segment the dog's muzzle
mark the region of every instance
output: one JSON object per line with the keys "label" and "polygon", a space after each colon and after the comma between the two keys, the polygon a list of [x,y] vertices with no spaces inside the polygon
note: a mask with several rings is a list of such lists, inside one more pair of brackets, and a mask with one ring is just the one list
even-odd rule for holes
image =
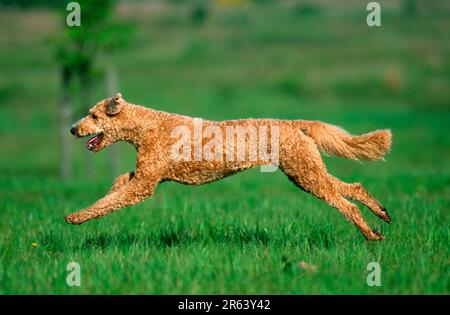
{"label": "dog's muzzle", "polygon": [[72,127],[71,126],[70,132],[72,135],[76,135],[76,128]]}

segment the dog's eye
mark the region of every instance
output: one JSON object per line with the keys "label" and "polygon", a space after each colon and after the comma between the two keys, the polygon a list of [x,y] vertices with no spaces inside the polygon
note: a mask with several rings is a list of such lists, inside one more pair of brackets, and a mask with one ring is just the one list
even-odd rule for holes
{"label": "dog's eye", "polygon": [[98,118],[98,116],[94,114],[91,114],[91,116],[94,120]]}

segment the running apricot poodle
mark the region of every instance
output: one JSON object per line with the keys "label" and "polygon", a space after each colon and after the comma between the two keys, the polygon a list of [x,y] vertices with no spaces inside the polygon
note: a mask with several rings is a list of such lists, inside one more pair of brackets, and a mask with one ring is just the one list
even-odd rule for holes
{"label": "running apricot poodle", "polygon": [[[89,207],[65,216],[66,223],[81,224],[92,219],[102,217],[116,210],[136,204],[150,197],[158,184],[164,181],[172,181],[192,185],[199,185],[215,181],[252,167],[276,164],[299,188],[321,199],[339,211],[346,219],[357,227],[368,241],[385,239],[381,234],[371,229],[364,219],[358,207],[348,200],[356,201],[367,207],[385,222],[390,223],[391,219],[385,208],[359,183],[346,183],[329,174],[323,162],[319,151],[336,156],[356,160],[377,160],[382,159],[391,146],[391,130],[379,130],[356,136],[351,135],[340,128],[320,121],[265,119],[244,119],[220,121],[211,121],[160,111],[129,103],[123,99],[121,94],[117,93],[114,97],[102,100],[89,110],[89,115],[76,122],[70,130],[72,134],[78,137],[94,136],[87,141],[87,148],[95,153],[119,141],[127,141],[137,149],[136,167],[134,171],[118,176],[107,194]],[[253,154],[257,146],[260,153],[263,143],[272,149],[264,154]],[[246,132],[231,137],[227,134],[237,128]],[[217,141],[220,135],[227,135],[227,141]],[[249,150],[242,155],[242,148]],[[211,154],[205,154],[208,147]],[[200,137],[198,136],[200,120]],[[271,133],[263,132],[271,129]]]}

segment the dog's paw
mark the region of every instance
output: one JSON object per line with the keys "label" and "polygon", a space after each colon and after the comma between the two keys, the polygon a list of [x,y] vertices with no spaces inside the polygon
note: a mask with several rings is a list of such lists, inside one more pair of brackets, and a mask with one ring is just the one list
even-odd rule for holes
{"label": "dog's paw", "polygon": [[77,215],[73,213],[71,214],[70,214],[64,217],[65,221],[70,224],[81,224],[81,223]]}
{"label": "dog's paw", "polygon": [[376,231],[372,231],[367,235],[365,235],[366,239],[370,241],[377,241],[384,240],[385,238],[382,234]]}
{"label": "dog's paw", "polygon": [[391,224],[392,220],[385,207],[384,207],[380,210],[382,210],[382,215],[380,217],[386,222],[390,224]]}

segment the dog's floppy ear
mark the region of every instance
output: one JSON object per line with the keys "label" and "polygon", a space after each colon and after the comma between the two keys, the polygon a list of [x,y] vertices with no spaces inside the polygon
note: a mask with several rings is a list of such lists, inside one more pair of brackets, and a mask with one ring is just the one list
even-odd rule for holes
{"label": "dog's floppy ear", "polygon": [[107,105],[106,109],[106,113],[110,115],[114,115],[120,112],[123,106],[123,99],[121,93],[117,93],[115,96],[110,99]]}

